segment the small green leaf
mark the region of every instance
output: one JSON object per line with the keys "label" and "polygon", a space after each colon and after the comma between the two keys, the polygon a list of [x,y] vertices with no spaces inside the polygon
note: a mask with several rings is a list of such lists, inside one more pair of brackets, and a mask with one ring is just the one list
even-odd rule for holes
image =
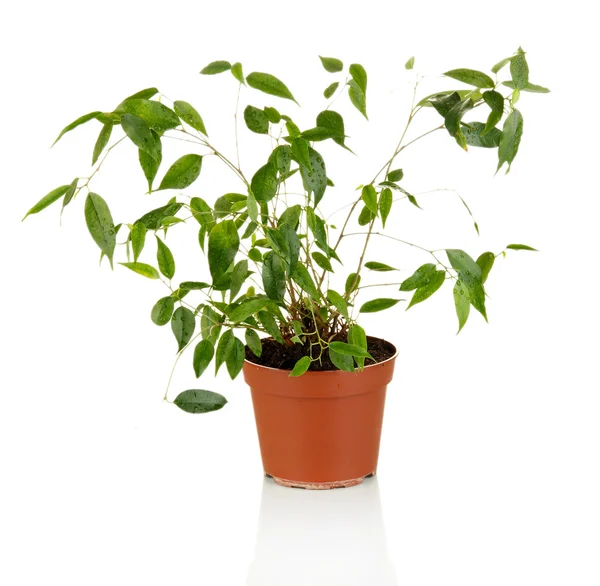
{"label": "small green leaf", "polygon": [[311,256],[317,265],[322,269],[330,272],[334,272],[330,261],[326,256],[319,252],[313,252]]}
{"label": "small green leaf", "polygon": [[390,181],[395,182],[400,181],[404,178],[404,173],[402,169],[391,170],[387,175],[387,180]]}
{"label": "small green leaf", "polygon": [[335,82],[331,84],[324,90],[323,94],[326,99],[330,99],[333,95],[339,86],[339,82]]}
{"label": "small green leaf", "polygon": [[521,244],[510,244],[506,247],[507,249],[516,250],[539,251],[538,250],[527,245]]}
{"label": "small green leaf", "polygon": [[359,215],[358,222],[360,226],[364,226],[369,224],[375,219],[376,215],[365,205],[361,211]]}
{"label": "small green leaf", "polygon": [[486,123],[485,128],[482,134],[485,134],[493,129],[503,116],[504,108],[504,97],[498,91],[487,91],[482,94],[484,100],[491,110]]}
{"label": "small green leaf", "polygon": [[300,166],[300,171],[304,187],[308,192],[314,194],[314,207],[318,206],[324,195],[327,185],[327,179],[325,163],[323,157],[315,150],[309,147],[309,157],[311,169],[303,165]]}
{"label": "small green leaf", "polygon": [[192,337],[195,329],[195,317],[193,312],[186,307],[183,306],[176,309],[172,317],[171,324],[172,330],[178,344],[178,352],[182,351],[184,347],[188,344]]}
{"label": "small green leaf", "polygon": [[108,143],[109,142],[113,127],[113,123],[114,122],[110,121],[103,125],[94,147],[92,162],[93,167],[101,154]]}
{"label": "small green leaf", "polygon": [[247,76],[246,80],[249,86],[270,95],[286,99],[289,99],[297,103],[294,97],[286,85],[273,75],[267,73],[253,72]]}
{"label": "small green leaf", "polygon": [[[349,328],[348,333],[348,342],[352,345],[362,348],[366,351],[368,350],[368,344],[365,330],[357,324],[356,324]],[[358,368],[364,368],[365,357],[355,357]]]}
{"label": "small green leaf", "polygon": [[333,140],[339,145],[344,146],[345,135],[345,131],[343,117],[337,112],[330,110],[326,110],[319,113],[316,120],[317,127],[321,129],[325,129]]}
{"label": "small green leaf", "polygon": [[427,299],[431,296],[441,287],[445,280],[445,271],[439,269],[433,276],[428,284],[417,288],[407,308],[407,309]]}
{"label": "small green leaf", "polygon": [[363,187],[361,197],[365,204],[367,208],[371,211],[373,215],[376,215],[378,211],[377,193],[373,185],[370,184]]}
{"label": "small green leaf", "polygon": [[155,155],[157,158],[155,159],[146,152],[141,149],[138,149],[138,158],[148,185],[148,193],[152,192],[153,182],[158,172],[162,159],[162,145],[158,134],[152,130],[155,141],[156,151]]}
{"label": "small green leaf", "polygon": [[243,74],[242,64],[239,62],[237,62],[233,64],[231,68],[231,72],[234,78],[239,82],[244,85],[246,85],[245,78]]}
{"label": "small green leaf", "polygon": [[155,87],[150,87],[139,91],[132,95],[127,98],[127,100],[134,99],[149,99],[156,95],[160,91]]}
{"label": "small green leaf", "polygon": [[334,73],[339,72],[343,70],[343,62],[340,60],[335,58],[318,56],[319,57],[324,68],[327,72]]}
{"label": "small green leaf", "polygon": [[327,298],[347,321],[349,319],[348,310],[348,306],[346,301],[340,294],[333,290],[327,290]]}
{"label": "small green leaf", "polygon": [[466,98],[453,106],[445,116],[445,125],[450,135],[454,137],[457,142],[462,148],[466,150],[466,141],[461,128],[461,120],[466,113],[473,108],[473,102],[470,98]]}
{"label": "small green leaf", "polygon": [[84,208],[85,218],[88,229],[93,239],[101,250],[108,258],[112,267],[113,256],[116,243],[116,235],[115,228],[111,213],[107,204],[103,198],[97,194],[90,192],[87,197]]}
{"label": "small green leaf", "polygon": [[437,272],[436,265],[431,263],[427,263],[418,268],[411,276],[403,281],[400,287],[400,291],[411,291],[429,284],[434,278]]}
{"label": "small green leaf", "polygon": [[393,201],[393,197],[391,189],[386,187],[381,191],[379,201],[379,211],[381,218],[383,227],[385,228],[385,225],[391,209]]}
{"label": "small green leaf", "polygon": [[204,339],[197,344],[194,351],[193,362],[193,366],[196,377],[199,378],[204,372],[212,360],[214,355],[214,347],[211,341],[207,339]]}
{"label": "small green leaf", "polygon": [[203,282],[188,281],[180,282],[179,288],[185,290],[201,290],[210,287],[210,284]]}
{"label": "small green leaf", "polygon": [[71,185],[63,185],[56,188],[47,194],[30,209],[23,218],[23,220],[30,215],[38,213],[49,206],[53,203],[59,199],[69,191]]}
{"label": "small green leaf", "polygon": [[529,67],[523,50],[519,47],[517,54],[510,60],[510,69],[511,77],[516,89],[525,89],[529,82]]}
{"label": "small green leaf", "polygon": [[227,329],[221,337],[216,348],[215,369],[215,374],[217,374],[221,365],[226,362],[234,347],[236,338],[235,337],[232,329]]}
{"label": "small green leaf", "polygon": [[271,299],[278,301],[283,301],[286,287],[285,272],[283,261],[275,252],[271,251],[266,254],[263,259],[262,276],[263,287],[267,296]]}
{"label": "small green leaf", "polygon": [[132,247],[134,262],[138,262],[137,261],[144,247],[145,243],[146,234],[147,230],[145,225],[141,223],[135,223],[131,229],[130,234],[130,238]]}
{"label": "small green leaf", "polygon": [[493,73],[497,73],[507,64],[515,57],[513,56],[503,59],[494,65],[491,70]]}
{"label": "small green leaf", "polygon": [[313,234],[317,243],[324,248],[327,246],[327,236],[326,232],[325,223],[314,211],[313,208],[308,207],[306,211],[307,215],[307,220],[308,226],[310,230]]}
{"label": "small green leaf", "polygon": [[298,137],[292,139],[291,148],[291,153],[293,157],[298,163],[307,167],[310,172],[312,172],[312,168],[310,160],[309,151],[309,146],[308,141],[304,138]]}
{"label": "small green leaf", "polygon": [[460,279],[455,284],[453,290],[453,295],[455,306],[455,308],[459,323],[459,328],[457,334],[461,331],[468,319],[470,311],[470,302],[468,289]]}
{"label": "small green leaf", "polygon": [[140,218],[135,222],[136,224],[140,223],[145,225],[148,230],[155,230],[160,229],[162,225],[162,221],[164,218],[174,216],[184,204],[173,202],[149,212]]}
{"label": "small green leaf", "polygon": [[213,75],[221,73],[230,70],[232,66],[228,61],[219,60],[210,63],[200,71],[200,74],[209,75]]}
{"label": "small green leaf", "polygon": [[252,178],[251,183],[251,189],[257,202],[269,202],[276,194],[278,185],[275,165],[271,163],[267,163],[256,172]]}
{"label": "small green leaf", "polygon": [[486,131],[487,125],[480,122],[470,122],[467,124],[461,123],[461,128],[467,145],[486,148],[495,148],[499,146],[502,136],[502,132],[496,128],[492,128],[488,131]]}
{"label": "small green leaf", "polygon": [[62,205],[61,214],[64,209],[70,202],[74,196],[77,190],[78,186],[78,178],[75,178],[70,185],[67,191],[64,196]]}
{"label": "small green leaf", "polygon": [[345,285],[345,289],[346,297],[353,292],[360,286],[361,276],[356,273],[351,273],[346,280]]}
{"label": "small green leaf", "polygon": [[171,189],[176,189],[180,190],[184,189],[193,183],[198,177],[200,173],[202,164],[202,156],[194,154],[188,154],[181,157],[173,163],[163,178],[158,190]]}
{"label": "small green leaf", "polygon": [[245,358],[245,348],[243,343],[238,338],[234,338],[234,345],[226,360],[226,365],[229,375],[232,380],[236,378],[242,369]]}
{"label": "small green leaf", "polygon": [[157,245],[157,261],[160,272],[168,279],[172,279],[175,273],[175,261],[172,253],[166,244],[156,235]]}
{"label": "small green leaf", "polygon": [[493,79],[486,74],[480,71],[461,68],[463,69],[457,69],[445,72],[444,75],[478,88],[492,88],[495,86]]}
{"label": "small green leaf", "polygon": [[334,341],[330,343],[329,347],[339,354],[355,357],[368,358],[373,358],[370,354],[366,349],[354,344],[350,344],[338,341]]}
{"label": "small green leaf", "polygon": [[408,70],[412,70],[414,66],[415,58],[414,56],[411,56],[407,61],[405,64],[405,69]]}
{"label": "small green leaf", "polygon": [[452,267],[457,271],[464,274],[469,278],[481,282],[482,280],[482,271],[478,264],[465,252],[459,249],[447,249],[446,252]]}
{"label": "small green leaf", "polygon": [[358,64],[351,64],[349,68],[349,72],[355,82],[362,91],[364,95],[366,95],[367,87],[367,75],[366,71],[362,65]]}
{"label": "small green leaf", "polygon": [[460,103],[463,99],[458,91],[454,92],[444,92],[430,96],[427,100],[441,116],[445,118],[453,107]]}
{"label": "small green leaf", "polygon": [[237,262],[231,274],[230,295],[230,299],[233,301],[238,294],[240,290],[248,275],[248,260],[244,259]]}
{"label": "small green leaf", "polygon": [[135,115],[143,119],[146,123],[148,127],[159,133],[169,129],[175,128],[181,124],[179,119],[175,112],[160,102],[144,99],[127,99],[119,105],[113,114],[116,116],[127,114]]}
{"label": "small green leaf", "polygon": [[191,127],[205,135],[208,136],[202,117],[192,105],[184,101],[174,101],[174,110],[181,120],[187,123]]}
{"label": "small green leaf", "polygon": [[151,313],[151,319],[156,325],[161,326],[166,325],[171,319],[174,309],[175,300],[170,296],[159,299],[153,307]]}
{"label": "small green leaf", "polygon": [[402,301],[401,299],[383,298],[378,298],[367,302],[362,305],[359,311],[362,313],[372,313],[382,311],[395,306],[398,302]]}
{"label": "small green leaf", "polygon": [[134,114],[124,114],[121,118],[121,125],[123,129],[132,142],[141,150],[148,154],[153,160],[158,161],[159,157],[159,148],[155,136],[144,119]]}
{"label": "small green leaf", "polygon": [[280,145],[274,149],[269,157],[269,163],[271,163],[281,175],[287,174],[289,172],[292,159],[292,154],[291,147],[287,145]]}
{"label": "small green leaf", "polygon": [[121,262],[120,265],[124,266],[134,272],[147,278],[154,279],[159,279],[159,274],[157,270],[153,267],[145,263],[135,262]]}
{"label": "small green leaf", "polygon": [[279,228],[279,231],[285,243],[285,247],[287,250],[287,255],[285,256],[286,266],[286,272],[289,276],[295,269],[299,259],[300,246],[300,241],[296,232],[290,225],[284,222]]}
{"label": "small green leaf", "polygon": [[280,329],[275,319],[272,314],[267,311],[261,311],[257,314],[260,322],[264,328],[269,334],[271,336],[280,343],[283,343],[283,338],[282,338]]}
{"label": "small green leaf", "polygon": [[381,262],[370,261],[365,263],[365,268],[375,271],[383,272],[394,271],[399,270]]}
{"label": "small green leaf", "polygon": [[208,257],[209,267],[213,281],[224,275],[233,262],[238,251],[240,242],[239,237],[234,221],[230,220],[224,220],[213,227],[209,235],[208,248]]}
{"label": "small green leaf", "polygon": [[231,322],[238,323],[245,321],[248,317],[252,316],[265,308],[268,303],[268,299],[263,298],[262,298],[248,300],[243,302],[233,310],[229,317]]}
{"label": "small green leaf", "polygon": [[262,354],[262,342],[256,331],[251,329],[246,329],[245,336],[245,340],[248,347],[255,355],[255,356],[260,357]]}
{"label": "small green leaf", "polygon": [[221,409],[228,401],[220,394],[206,390],[201,390],[191,389],[181,393],[174,399],[174,404],[184,411],[192,414],[205,413]]}
{"label": "small green leaf", "polygon": [[313,279],[308,270],[302,263],[298,263],[295,268],[291,276],[294,281],[298,285],[314,299],[319,299],[320,296]]}
{"label": "small green leaf", "polygon": [[[536,84],[528,83],[526,87],[522,88],[523,89],[519,91],[524,91],[534,93],[550,93],[550,90],[547,88]],[[515,84],[510,81],[506,82],[502,82],[502,86],[503,85],[512,89],[516,89]]]}
{"label": "small green leaf", "polygon": [[297,361],[289,375],[289,376],[294,377],[300,376],[306,372],[309,368],[311,364],[311,359],[309,356],[305,356]]}
{"label": "small green leaf", "polygon": [[491,252],[484,252],[477,258],[476,263],[480,267],[481,271],[481,282],[485,283],[490,272],[494,264],[495,260],[495,255]]}
{"label": "small green leaf", "polygon": [[250,105],[248,105],[244,111],[244,120],[248,128],[253,132],[260,134],[268,134],[269,128],[269,121],[268,117],[263,110]]}
{"label": "small green leaf", "polygon": [[505,162],[509,164],[506,173],[510,171],[511,165],[517,154],[523,131],[523,118],[519,110],[515,109],[509,115],[505,121],[503,127],[503,131],[498,150],[498,156],[499,160],[497,170],[498,172]]}
{"label": "small green leaf", "polygon": [[366,96],[365,94],[355,80],[350,80],[348,83],[348,94],[351,102],[360,113],[368,120],[367,112],[366,107]]}
{"label": "small green leaf", "polygon": [[84,115],[80,117],[65,127],[60,133],[54,142],[52,146],[60,140],[63,135],[77,127],[93,119],[96,119],[103,112],[97,111]]}
{"label": "small green leaf", "polygon": [[278,110],[272,107],[264,107],[263,111],[270,123],[275,124],[279,124],[282,118],[280,112],[279,114]]}
{"label": "small green leaf", "polygon": [[347,355],[336,352],[331,346],[328,349],[329,356],[332,363],[340,370],[348,372],[354,372],[354,359],[351,355]]}

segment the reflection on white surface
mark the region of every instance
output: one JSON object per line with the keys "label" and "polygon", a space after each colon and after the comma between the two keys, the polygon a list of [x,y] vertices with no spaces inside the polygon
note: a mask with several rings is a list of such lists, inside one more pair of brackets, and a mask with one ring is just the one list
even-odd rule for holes
{"label": "reflection on white surface", "polygon": [[351,586],[355,585],[392,586],[398,584],[393,566],[388,555],[377,478],[366,479],[363,484],[352,488],[318,491],[284,488],[265,477],[262,494],[255,557],[249,571],[247,586],[326,586]]}

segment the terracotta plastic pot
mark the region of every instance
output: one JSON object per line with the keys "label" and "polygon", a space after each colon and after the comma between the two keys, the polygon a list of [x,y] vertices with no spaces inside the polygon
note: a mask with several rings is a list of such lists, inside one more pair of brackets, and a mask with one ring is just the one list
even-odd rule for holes
{"label": "terracotta plastic pot", "polygon": [[353,373],[338,371],[308,372],[299,377],[289,377],[289,371],[270,368],[245,360],[243,371],[246,383],[250,386],[264,471],[280,485],[313,489],[323,489],[353,486],[376,473],[387,385],[392,379],[397,352],[391,358]]}

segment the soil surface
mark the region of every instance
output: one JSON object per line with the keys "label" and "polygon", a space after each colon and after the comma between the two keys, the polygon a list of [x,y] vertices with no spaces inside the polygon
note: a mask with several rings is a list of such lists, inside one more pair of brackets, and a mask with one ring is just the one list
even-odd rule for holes
{"label": "soil surface", "polygon": [[[247,346],[245,356],[248,361],[264,366],[285,370],[292,370],[295,364],[299,359],[308,354],[308,345],[294,344],[288,347],[271,338],[263,338],[262,343],[262,355],[258,358]],[[392,357],[397,350],[391,343],[375,337],[367,336],[368,350],[375,360],[365,359],[365,366],[384,361]],[[311,363],[309,371],[320,371],[337,370],[330,360],[328,354],[323,354],[321,362],[315,361]]]}

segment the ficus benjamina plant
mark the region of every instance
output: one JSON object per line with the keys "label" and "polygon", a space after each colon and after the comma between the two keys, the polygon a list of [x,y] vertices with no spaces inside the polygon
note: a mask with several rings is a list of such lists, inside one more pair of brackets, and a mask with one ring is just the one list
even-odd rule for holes
{"label": "ficus benjamina plant", "polygon": [[[449,89],[418,99],[419,76],[415,80],[412,106],[396,147],[373,177],[340,202],[349,209],[340,229],[328,223],[318,207],[333,183],[318,144],[329,140],[350,152],[343,117],[330,106],[346,94],[358,113],[367,118],[367,72],[361,64],[351,64],[347,70],[338,58],[320,57],[322,67],[336,77],[322,93],[328,104],[317,116],[314,127],[301,129],[288,113],[297,103],[290,89],[278,77],[257,71],[245,76],[240,62],[214,61],[201,70],[202,75],[230,74],[237,80],[237,92],[261,92],[275,99],[272,106],[260,108],[248,104],[242,115],[247,130],[271,142],[271,153],[259,168],[248,172],[235,160],[213,146],[202,116],[191,104],[179,100],[172,103],[153,86],[124,99],[112,112],[94,111],[64,127],[55,142],[82,124],[95,120],[102,126],[93,149],[91,174],[53,189],[27,212],[26,218],[61,200],[63,210],[79,196],[84,198],[84,218],[92,238],[112,267],[117,247],[125,258],[118,264],[148,279],[161,279],[167,290],[151,309],[150,317],[157,326],[170,325],[177,348],[177,361],[188,348],[195,377],[200,377],[213,361],[217,372],[224,365],[232,380],[241,372],[247,349],[260,358],[265,335],[285,348],[295,346],[300,355],[289,375],[299,376],[328,360],[338,370],[353,371],[372,361],[364,328],[358,324],[364,314],[388,310],[404,300],[397,295],[374,297],[357,304],[357,295],[369,285],[360,286],[366,272],[385,273],[397,270],[382,262],[366,259],[369,244],[375,236],[418,248],[429,260],[400,282],[385,285],[411,296],[407,308],[427,300],[448,282],[454,301],[459,331],[465,326],[472,306],[487,321],[485,283],[497,257],[509,250],[535,250],[523,244],[510,244],[500,253],[484,252],[476,258],[459,249],[430,250],[383,232],[393,208],[406,203],[419,207],[397,162],[404,149],[438,131],[447,132],[460,148],[478,147],[497,151],[497,172],[505,165],[508,173],[518,151],[523,131],[523,117],[516,105],[522,92],[546,93],[550,90],[530,82],[526,55],[522,49],[491,67],[491,74],[464,68],[446,71]],[[106,158],[124,141],[131,141],[138,150],[139,163],[150,194],[167,191],[173,194],[166,204],[152,209],[131,223],[115,223],[106,199],[92,190],[92,183]],[[167,233],[191,227],[198,232],[198,245],[208,261],[208,272],[199,279],[175,282],[176,258],[167,243]],[[195,183],[202,171],[203,156],[214,155],[239,180],[239,193],[227,193],[210,202],[199,196]],[[201,413],[220,409],[227,401],[221,394],[194,388],[180,393],[173,402],[186,412]],[[185,139],[192,150],[162,170],[163,146],[171,139]],[[338,247],[344,238],[351,235],[363,237],[362,251],[353,258],[339,258]],[[432,129],[418,136],[409,136],[416,116],[432,119]],[[330,277],[334,272],[343,273],[344,287],[330,288]],[[404,66],[411,76],[414,63],[412,56]],[[156,241],[149,255],[146,245],[149,240]],[[236,148],[239,140],[236,110]],[[498,81],[505,71],[510,79]]]}

